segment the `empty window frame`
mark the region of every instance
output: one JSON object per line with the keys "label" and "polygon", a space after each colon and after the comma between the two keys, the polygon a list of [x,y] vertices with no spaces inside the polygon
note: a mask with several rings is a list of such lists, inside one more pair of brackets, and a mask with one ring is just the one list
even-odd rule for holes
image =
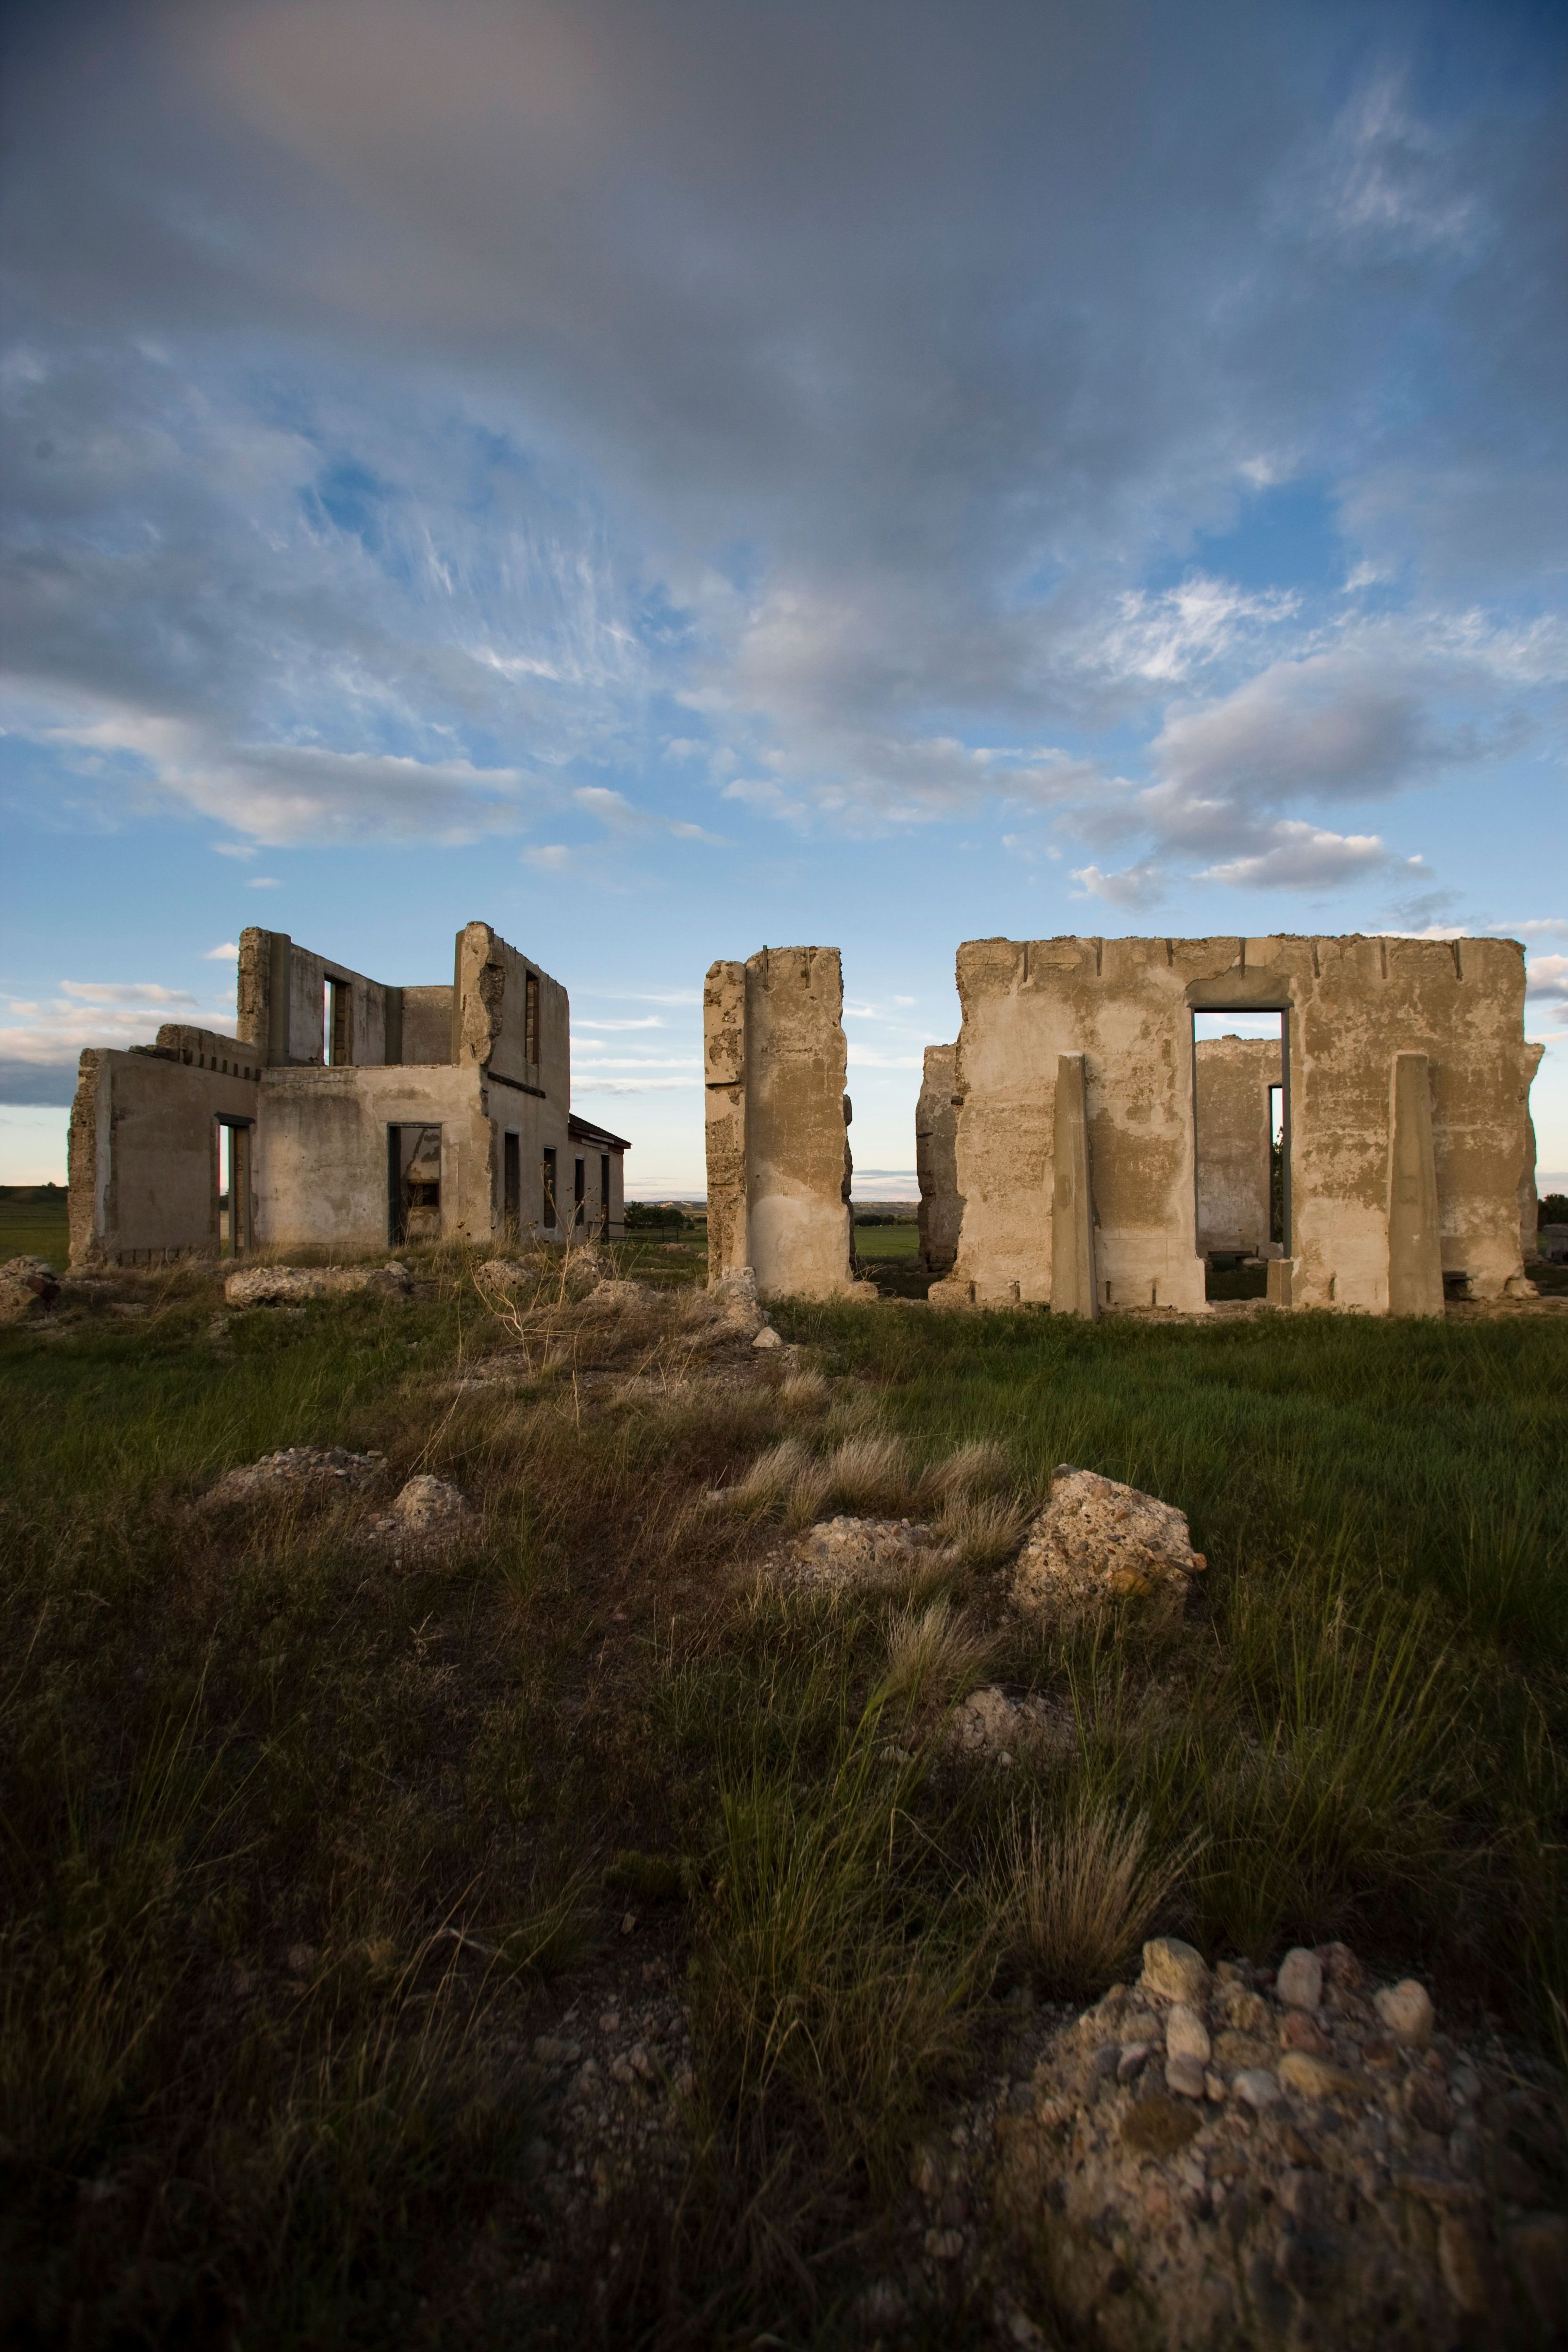
{"label": "empty window frame", "polygon": [[218,1251],[222,1257],[240,1257],[251,1244],[251,1155],[249,1122],[220,1116],[216,1121],[215,1164],[216,1217]]}
{"label": "empty window frame", "polygon": [[552,1230],[556,1223],[557,1171],[557,1150],[553,1148],[545,1148],[542,1154],[542,1223],[546,1230]]}
{"label": "empty window frame", "polygon": [[326,980],[323,1024],[327,1064],[333,1067],[352,1066],[353,1061],[353,987],[349,982],[330,977]]}
{"label": "empty window frame", "polygon": [[609,1153],[600,1155],[600,1206],[599,1227],[601,1237],[607,1240],[610,1233],[611,1211],[611,1159]]}
{"label": "empty window frame", "polygon": [[503,1136],[503,1219],[509,1238],[517,1239],[521,1228],[521,1136],[516,1132],[508,1130]]}
{"label": "empty window frame", "polygon": [[584,1226],[585,1220],[585,1160],[579,1156],[574,1162],[574,1227],[578,1230]]}
{"label": "empty window frame", "polygon": [[540,986],[538,975],[529,971],[525,977],[524,1000],[524,1054],[527,1064],[537,1066],[540,1058]]}

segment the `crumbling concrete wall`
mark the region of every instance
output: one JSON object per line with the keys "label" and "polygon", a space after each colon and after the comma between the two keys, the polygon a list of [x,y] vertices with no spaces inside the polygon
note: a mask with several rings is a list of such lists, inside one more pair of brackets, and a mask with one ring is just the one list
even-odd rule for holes
{"label": "crumbling concrete wall", "polygon": [[[450,1058],[455,1063],[472,1064],[564,1103],[570,1097],[570,1028],[568,992],[483,922],[468,924],[457,937]],[[533,983],[534,1017],[530,1023],[530,981]]]}
{"label": "crumbling concrete wall", "polygon": [[330,980],[349,989],[351,1055],[354,1066],[375,1066],[398,1057],[402,992],[299,945],[287,935],[248,926],[241,934],[237,992],[239,1041],[258,1049],[269,1066],[321,1066],[328,1056],[324,1021],[326,982]]}
{"label": "crumbling concrete wall", "polygon": [[850,1159],[847,1143],[847,1047],[843,1028],[840,959],[834,948],[765,949],[744,963],[716,963],[707,975],[704,1000],[710,1281],[750,1265],[762,1296],[863,1296],[851,1272]]}
{"label": "crumbling concrete wall", "polygon": [[396,1058],[403,1065],[448,1064],[451,1058],[451,1039],[454,991],[450,984],[407,985],[401,989],[402,1009],[400,1051]]}
{"label": "crumbling concrete wall", "polygon": [[1196,1159],[1198,1250],[1267,1255],[1270,1244],[1270,1088],[1282,1086],[1282,1053],[1277,1040],[1226,1036],[1198,1040],[1195,1049]]}
{"label": "crumbling concrete wall", "polygon": [[919,1194],[920,1261],[931,1272],[947,1272],[955,1263],[964,1205],[957,1186],[956,1161],[955,1045],[929,1046],[924,1052],[921,1086],[916,1110],[916,1171]]}
{"label": "crumbling concrete wall", "polygon": [[[258,1139],[255,1156],[256,1234],[259,1247],[285,1252],[303,1248],[368,1252],[387,1247],[392,1231],[388,1129],[438,1127],[441,1132],[439,1236],[488,1242],[499,1221],[497,1132],[486,1109],[479,1074],[471,1068],[386,1066],[334,1070],[268,1067],[259,1085]],[[559,1122],[564,1145],[565,1109]]]}
{"label": "crumbling concrete wall", "polygon": [[1192,1015],[1194,1011],[1282,1011],[1290,1114],[1291,1230],[1269,1292],[1280,1304],[1389,1313],[1394,1224],[1395,1056],[1426,1055],[1441,1272],[1467,1276],[1471,1297],[1490,1298],[1521,1283],[1520,1198],[1532,1154],[1527,1101],[1534,1058],[1523,1040],[1524,952],[1512,940],[1277,937],[1265,939],[980,940],[960,948],[957,977],[964,1016],[956,1055],[956,1179],[966,1203],[955,1271],[931,1292],[939,1305],[1051,1299],[1054,1116],[1058,1061],[1083,1054],[1096,1280],[1102,1307],[1204,1310],[1204,1268],[1197,1244]]}
{"label": "crumbling concrete wall", "polygon": [[[215,1049],[206,1066],[175,1049],[88,1049],[81,1055],[68,1135],[70,1261],[73,1267],[154,1262],[166,1257],[216,1251],[218,1245],[218,1119],[253,1123],[258,1112],[257,1065],[243,1061],[232,1040],[192,1030]],[[210,1064],[233,1057],[227,1072]]]}

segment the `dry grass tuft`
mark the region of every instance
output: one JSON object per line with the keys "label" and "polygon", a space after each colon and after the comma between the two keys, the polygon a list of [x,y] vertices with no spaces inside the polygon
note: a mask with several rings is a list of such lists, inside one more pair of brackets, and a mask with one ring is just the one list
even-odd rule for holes
{"label": "dry grass tuft", "polygon": [[809,1370],[792,1374],[781,1384],[778,1399],[785,1411],[804,1414],[815,1413],[826,1409],[830,1394],[829,1384],[822,1372]]}
{"label": "dry grass tuft", "polygon": [[840,1510],[865,1515],[896,1509],[909,1498],[908,1453],[901,1440],[889,1435],[867,1434],[847,1438],[836,1448],[826,1465],[828,1493]]}
{"label": "dry grass tuft", "polygon": [[1000,1567],[1017,1552],[1028,1525],[1028,1513],[1016,1496],[1000,1495],[960,1496],[949,1501],[936,1525],[941,1539],[954,1551],[963,1567],[979,1570]]}
{"label": "dry grass tuft", "polygon": [[1006,1450],[994,1440],[972,1439],[923,1472],[920,1483],[921,1492],[950,1502],[974,1495],[1008,1487],[1015,1473]]}
{"label": "dry grass tuft", "polygon": [[1199,1842],[1191,1839],[1156,1850],[1147,1815],[1121,1813],[1107,1798],[1084,1796],[1063,1822],[1047,1825],[1037,1814],[1012,1814],[993,1865],[992,1895],[1005,1943],[1047,1990],[1078,1997],[1115,1979],[1142,1943],[1156,1915],[1193,1861]]}
{"label": "dry grass tuft", "polygon": [[966,1623],[946,1599],[937,1599],[922,1608],[908,1607],[890,1611],[887,1620],[887,1669],[880,1691],[885,1699],[900,1701],[913,1713],[929,1706],[952,1706],[965,1697],[984,1674],[994,1647],[994,1638]]}

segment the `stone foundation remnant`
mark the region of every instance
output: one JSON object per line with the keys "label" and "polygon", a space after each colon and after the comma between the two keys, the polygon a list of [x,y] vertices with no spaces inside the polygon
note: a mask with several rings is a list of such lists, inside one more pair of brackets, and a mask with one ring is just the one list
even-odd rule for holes
{"label": "stone foundation remnant", "polygon": [[[1521,1236],[1534,1204],[1534,1141],[1527,1098],[1542,1049],[1523,1038],[1524,950],[1507,939],[1285,938],[984,940],[963,945],[956,961],[963,1022],[956,1046],[930,1049],[916,1129],[924,1250],[955,1249],[951,1271],[930,1293],[934,1306],[1049,1304],[1058,1312],[1205,1310],[1207,1253],[1229,1249],[1268,1258],[1268,1297],[1277,1307],[1432,1316],[1446,1298],[1528,1295]],[[1194,1044],[1194,1013],[1279,1014],[1281,1042],[1228,1037]],[[1269,1089],[1279,1087],[1282,1110],[1278,1184],[1270,1160]],[[952,1121],[951,1152],[938,1116],[944,1086]]]}
{"label": "stone foundation remnant", "polygon": [[847,1132],[849,1120],[840,960],[837,948],[764,949],[745,961],[718,961],[709,969],[703,994],[710,1285],[752,1268],[760,1297],[875,1296],[873,1285],[857,1283],[852,1272],[851,1160]]}
{"label": "stone foundation remnant", "polygon": [[194,1253],[235,1256],[302,1247],[360,1252],[460,1237],[474,1243],[530,1236],[560,1243],[622,1235],[625,1141],[571,1111],[567,991],[481,921],[457,933],[451,984],[389,986],[299,946],[286,934],[248,928],[240,935],[236,1035],[166,1024],[150,1046],[82,1053],[69,1133],[71,1265],[142,1265]]}

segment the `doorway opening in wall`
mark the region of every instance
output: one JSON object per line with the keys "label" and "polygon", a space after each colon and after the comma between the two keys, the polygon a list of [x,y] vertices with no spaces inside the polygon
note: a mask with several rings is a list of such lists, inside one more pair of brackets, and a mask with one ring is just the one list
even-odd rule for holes
{"label": "doorway opening in wall", "polygon": [[503,1139],[503,1217],[507,1237],[514,1242],[520,1237],[521,1211],[521,1136],[513,1131],[507,1131]]}
{"label": "doorway opening in wall", "polygon": [[585,1224],[585,1159],[577,1156],[574,1162],[574,1231],[582,1231]]}
{"label": "doorway opening in wall", "polygon": [[1289,1211],[1289,1078],[1285,1015],[1279,1011],[1226,1006],[1195,1011],[1193,1017],[1196,1248],[1205,1265],[1205,1295],[1211,1302],[1264,1298],[1267,1294],[1268,1259],[1285,1255]]}
{"label": "doorway opening in wall", "polygon": [[252,1245],[250,1210],[251,1181],[250,1122],[221,1117],[216,1121],[215,1172],[217,1243],[220,1257],[239,1257]]}
{"label": "doorway opening in wall", "polygon": [[324,982],[323,1032],[328,1066],[335,1067],[352,1066],[353,1060],[353,983],[329,977]]}
{"label": "doorway opening in wall", "polygon": [[438,1240],[441,1233],[441,1129],[439,1125],[404,1125],[388,1126],[388,1230],[391,1247]]}
{"label": "doorway opening in wall", "polygon": [[611,1214],[611,1156],[606,1153],[600,1156],[600,1201],[599,1229],[600,1238],[608,1241],[610,1234]]}
{"label": "doorway opening in wall", "polygon": [[553,1148],[546,1148],[542,1154],[542,1226],[547,1231],[552,1231],[556,1228],[557,1170],[557,1150]]}

